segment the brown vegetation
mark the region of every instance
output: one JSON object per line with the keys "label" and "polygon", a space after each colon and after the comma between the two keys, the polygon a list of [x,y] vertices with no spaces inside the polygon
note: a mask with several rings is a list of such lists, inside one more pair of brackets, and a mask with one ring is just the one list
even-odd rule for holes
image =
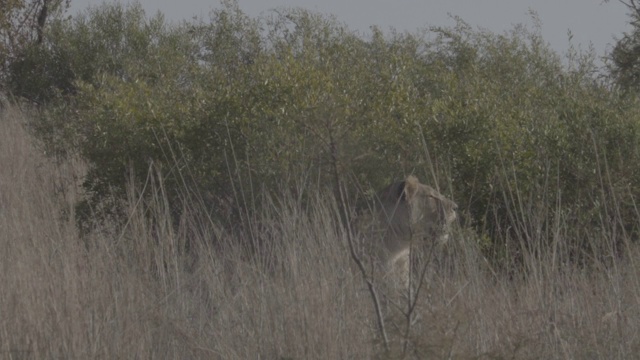
{"label": "brown vegetation", "polygon": [[[640,352],[639,325],[640,279],[635,246],[605,231],[591,236],[601,242],[622,242],[628,247],[625,258],[611,256],[607,266],[597,261],[576,266],[555,249],[562,246],[563,223],[555,224],[555,244],[532,252],[523,245],[521,251],[528,270],[525,275],[494,272],[472,245],[476,240],[470,230],[457,230],[447,247],[432,255],[434,267],[427,274],[410,331],[388,324],[390,351],[384,351],[377,331],[372,303],[359,275],[348,272],[350,259],[345,244],[345,235],[337,223],[331,200],[319,197],[306,208],[295,201],[266,202],[246,225],[229,233],[196,207],[184,203],[185,213],[177,224],[169,217],[166,201],[150,179],[144,192],[156,196],[142,197],[131,188],[127,222],[123,225],[101,223],[83,239],[78,234],[72,214],[78,196],[77,179],[84,172],[82,162],[54,164],[41,153],[25,130],[25,115],[11,106],[0,117],[0,289],[0,358],[115,358],[324,359],[394,357],[428,358],[631,358]],[[263,256],[246,257],[241,237],[269,244]]]}

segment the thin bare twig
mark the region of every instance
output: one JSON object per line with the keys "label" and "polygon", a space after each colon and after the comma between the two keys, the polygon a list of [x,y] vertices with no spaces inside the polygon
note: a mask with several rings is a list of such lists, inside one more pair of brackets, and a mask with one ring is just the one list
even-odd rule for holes
{"label": "thin bare twig", "polygon": [[[372,278],[368,274],[362,259],[357,255],[353,237],[353,230],[351,227],[350,222],[347,218],[346,225],[347,223],[347,237],[350,254],[352,259],[356,264],[362,275],[372,299],[374,306],[378,327],[384,343],[385,349],[388,353],[389,349],[389,342],[379,296],[375,285]],[[340,202],[344,212],[347,213],[346,202],[343,189],[341,186],[339,189]]]}

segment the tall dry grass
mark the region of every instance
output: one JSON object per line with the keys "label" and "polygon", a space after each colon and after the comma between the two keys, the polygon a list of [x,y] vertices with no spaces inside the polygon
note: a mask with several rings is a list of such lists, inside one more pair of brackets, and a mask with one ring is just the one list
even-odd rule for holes
{"label": "tall dry grass", "polygon": [[[636,248],[625,238],[628,249],[623,257],[612,253],[610,265],[577,266],[556,250],[563,242],[564,225],[559,222],[554,230],[557,244],[532,251],[523,244],[520,253],[527,265],[525,275],[495,271],[474,247],[475,234],[459,228],[445,248],[435,248],[426,261],[430,264],[412,324],[392,317],[386,319],[391,351],[384,351],[376,326],[372,302],[357,271],[352,273],[344,229],[338,224],[335,201],[318,193],[305,204],[287,197],[266,201],[240,224],[222,226],[196,202],[169,205],[154,172],[131,188],[126,222],[101,222],[81,238],[76,228],[72,204],[81,197],[76,184],[84,169],[81,162],[54,163],[40,152],[24,128],[25,116],[13,107],[7,107],[0,118],[0,354],[0,358],[21,359],[60,358],[288,359],[449,358],[482,358],[553,359],[578,358],[633,359],[640,353],[640,286]],[[593,241],[616,241],[604,225],[601,234],[591,234]],[[170,216],[171,206],[183,206],[183,216],[177,221]]]}

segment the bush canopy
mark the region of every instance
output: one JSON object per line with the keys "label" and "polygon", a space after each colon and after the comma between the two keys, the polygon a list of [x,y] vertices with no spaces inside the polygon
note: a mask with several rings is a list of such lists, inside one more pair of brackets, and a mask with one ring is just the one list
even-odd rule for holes
{"label": "bush canopy", "polygon": [[[537,30],[518,25],[503,35],[474,29],[458,18],[454,27],[426,29],[415,33],[384,32],[375,26],[367,36],[356,34],[332,17],[300,9],[278,9],[256,18],[245,15],[235,1],[224,1],[222,7],[212,12],[209,18],[169,24],[160,13],[149,18],[139,5],[103,4],[71,18],[52,21],[43,45],[28,49],[8,69],[8,85],[13,94],[45,105],[33,127],[51,154],[80,154],[91,166],[84,184],[91,207],[113,195],[124,197],[126,185],[131,177],[143,183],[151,166],[160,171],[171,199],[185,198],[191,190],[209,201],[214,210],[239,191],[255,200],[259,192],[310,188],[374,189],[412,173],[457,201],[487,248],[499,255],[513,233],[525,237],[547,232],[553,222],[567,222],[576,233],[565,236],[577,249],[587,246],[584,235],[615,213],[626,221],[612,225],[628,233],[638,232],[635,200],[640,194],[639,105],[635,97],[623,94],[597,72],[594,57],[571,51],[565,58],[550,49]],[[537,221],[519,221],[532,213]]]}

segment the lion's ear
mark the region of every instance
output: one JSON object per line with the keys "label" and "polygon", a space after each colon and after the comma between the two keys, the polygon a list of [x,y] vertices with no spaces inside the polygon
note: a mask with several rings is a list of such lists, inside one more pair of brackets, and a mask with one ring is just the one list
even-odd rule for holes
{"label": "lion's ear", "polygon": [[417,192],[419,188],[420,183],[416,176],[410,175],[406,180],[404,190],[406,195],[406,199],[409,200],[413,198]]}

